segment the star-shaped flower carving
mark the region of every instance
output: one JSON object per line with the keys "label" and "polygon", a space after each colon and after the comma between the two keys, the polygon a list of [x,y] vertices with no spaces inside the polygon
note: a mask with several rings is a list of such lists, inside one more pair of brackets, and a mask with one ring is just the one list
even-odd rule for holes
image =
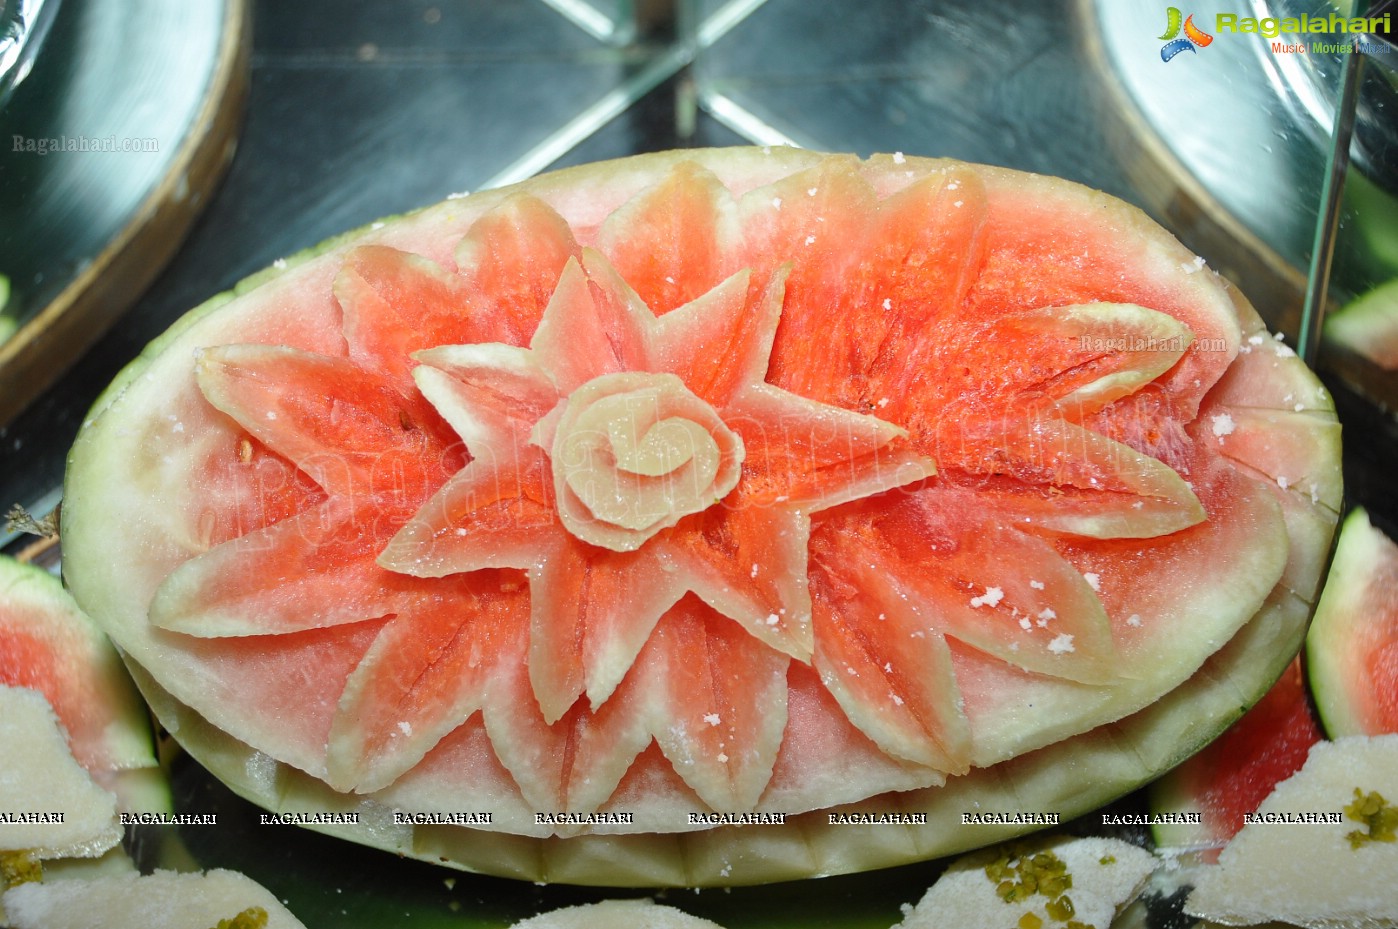
{"label": "star-shaped flower carving", "polygon": [[443,346],[418,353],[414,376],[423,394],[462,437],[474,457],[398,532],[378,561],[389,570],[425,578],[496,568],[527,569],[531,601],[530,671],[532,684],[547,723],[560,719],[584,692],[594,709],[604,704],[625,676],[662,615],[689,592],[779,652],[807,662],[813,651],[807,560],[811,513],[921,480],[935,473],[934,464],[907,446],[905,430],[876,418],[798,396],[766,383],[765,376],[781,311],[784,274],[756,288],[742,271],[692,301],[658,318],[594,249],[567,264],[528,348],[499,344]]}

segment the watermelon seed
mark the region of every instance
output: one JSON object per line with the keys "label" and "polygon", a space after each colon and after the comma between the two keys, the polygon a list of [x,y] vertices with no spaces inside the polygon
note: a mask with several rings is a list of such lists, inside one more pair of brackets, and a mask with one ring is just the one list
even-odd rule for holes
{"label": "watermelon seed", "polygon": [[238,458],[241,463],[246,464],[250,463],[253,455],[253,449],[250,439],[244,438],[240,440],[238,447]]}

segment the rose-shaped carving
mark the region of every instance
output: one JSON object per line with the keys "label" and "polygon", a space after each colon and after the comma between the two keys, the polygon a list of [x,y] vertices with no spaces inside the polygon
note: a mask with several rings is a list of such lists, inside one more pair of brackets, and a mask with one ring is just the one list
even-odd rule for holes
{"label": "rose-shaped carving", "polygon": [[571,393],[557,422],[549,447],[558,513],[563,525],[580,540],[616,551],[634,551],[661,530],[673,526],[684,516],[704,510],[726,496],[738,484],[745,450],[741,438],[726,426],[714,408],[688,389],[680,378],[670,373],[627,372],[596,377]]}

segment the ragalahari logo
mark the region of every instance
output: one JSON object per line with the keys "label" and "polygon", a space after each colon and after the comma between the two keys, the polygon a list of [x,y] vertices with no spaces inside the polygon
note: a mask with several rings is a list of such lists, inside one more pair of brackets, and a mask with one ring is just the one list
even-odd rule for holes
{"label": "ragalahari logo", "polygon": [[[1214,37],[1204,32],[1194,25],[1192,13],[1186,19],[1178,8],[1172,6],[1167,9],[1168,22],[1166,32],[1158,38],[1165,43],[1161,50],[1162,61],[1168,62],[1181,52],[1186,51],[1194,52],[1196,47],[1205,47],[1212,43]],[[1185,36],[1179,36],[1182,30]]]}

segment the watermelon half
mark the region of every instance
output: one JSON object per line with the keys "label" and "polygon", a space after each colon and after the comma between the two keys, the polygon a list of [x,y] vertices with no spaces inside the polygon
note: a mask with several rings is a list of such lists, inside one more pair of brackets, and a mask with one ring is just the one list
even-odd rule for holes
{"label": "watermelon half", "polygon": [[[96,404],[72,452],[65,490],[65,574],[79,601],[110,631],[164,725],[217,775],[270,809],[359,812],[338,834],[412,855],[520,877],[597,883],[738,883],[853,870],[981,845],[1025,827],[959,824],[962,812],[1083,812],[1173,766],[1261,694],[1299,647],[1340,505],[1338,425],[1324,389],[1237,293],[1133,207],[1064,181],[950,161],[735,149],[667,153],[572,169],[372,225],[270,269],[191,313],[130,366]],[[925,813],[927,825],[843,825],[824,812]],[[393,812],[490,817],[471,826],[395,822]],[[715,825],[721,815],[787,816],[786,825]]]}

